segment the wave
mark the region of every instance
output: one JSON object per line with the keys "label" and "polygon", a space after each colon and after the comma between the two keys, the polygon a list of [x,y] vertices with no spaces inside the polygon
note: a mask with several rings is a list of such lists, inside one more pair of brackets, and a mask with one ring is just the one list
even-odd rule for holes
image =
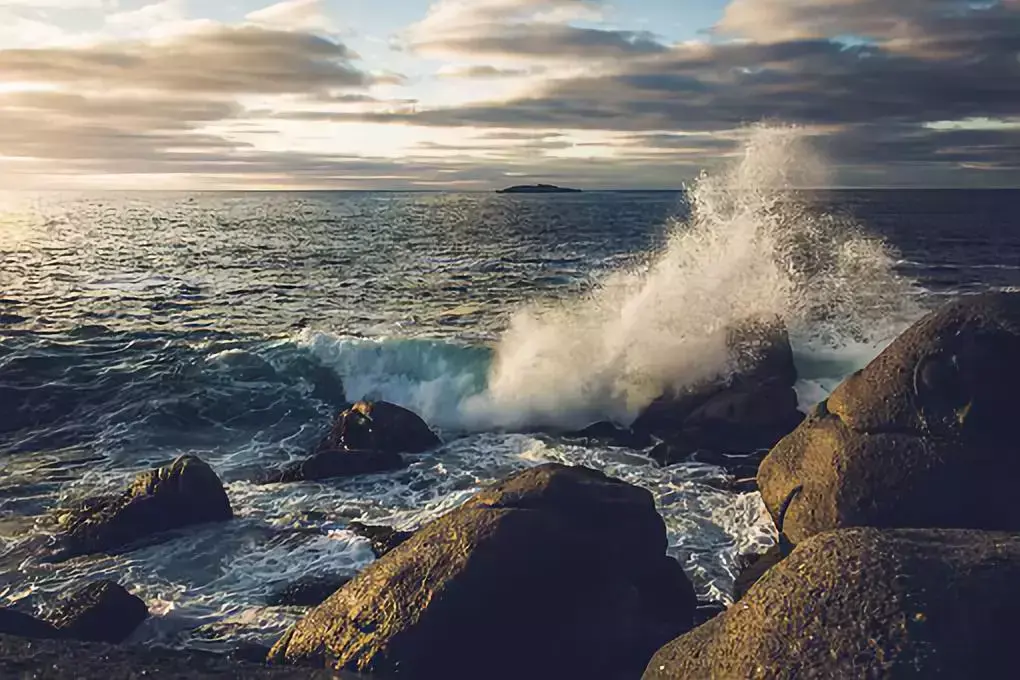
{"label": "wave", "polygon": [[532,306],[519,311],[496,347],[486,390],[463,404],[464,419],[474,427],[579,426],[605,417],[626,424],[662,392],[728,373],[730,366],[725,329],[746,319],[782,317],[793,335],[836,345],[846,341],[877,343],[890,337],[918,316],[910,281],[894,273],[896,257],[885,244],[848,219],[815,211],[795,189],[828,184],[829,168],[797,127],[752,127],[740,159],[718,175],[702,175],[690,189],[691,217],[671,223],[666,246],[640,266],[611,273],[586,295],[552,306]]}

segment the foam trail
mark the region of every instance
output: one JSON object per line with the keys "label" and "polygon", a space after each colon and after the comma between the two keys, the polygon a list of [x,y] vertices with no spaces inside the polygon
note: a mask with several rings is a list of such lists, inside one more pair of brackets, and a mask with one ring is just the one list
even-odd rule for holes
{"label": "foam trail", "polygon": [[852,222],[813,212],[792,190],[829,184],[828,167],[798,128],[759,126],[750,129],[742,157],[720,175],[702,175],[690,190],[691,217],[671,225],[666,247],[640,268],[612,273],[584,298],[544,308],[535,305],[518,313],[499,342],[485,392],[464,401],[464,421],[474,427],[579,426],[605,417],[626,423],[667,387],[679,387],[727,373],[729,360],[724,331],[734,323],[751,318],[783,317],[792,335],[822,339],[831,344],[846,338],[871,342],[876,328],[887,328],[889,317],[914,317],[908,283],[892,271],[896,260],[880,240],[868,236]]}

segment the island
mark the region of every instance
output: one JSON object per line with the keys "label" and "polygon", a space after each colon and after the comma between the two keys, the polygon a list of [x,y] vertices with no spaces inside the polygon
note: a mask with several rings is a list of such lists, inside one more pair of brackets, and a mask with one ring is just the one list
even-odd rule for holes
{"label": "island", "polygon": [[536,185],[520,185],[514,186],[497,191],[497,193],[506,193],[510,194],[517,193],[578,193],[582,190],[578,189],[561,187],[547,184],[538,184]]}

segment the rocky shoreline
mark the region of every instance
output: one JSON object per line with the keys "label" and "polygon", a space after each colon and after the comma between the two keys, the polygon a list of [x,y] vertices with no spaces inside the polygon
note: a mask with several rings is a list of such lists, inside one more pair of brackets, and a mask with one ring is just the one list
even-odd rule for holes
{"label": "rocky shoreline", "polygon": [[[759,490],[780,536],[776,548],[747,566],[737,583],[737,603],[728,609],[699,602],[679,562],[666,555],[665,527],[648,492],[587,468],[549,464],[532,468],[476,493],[467,503],[410,534],[363,526],[379,559],[343,585],[317,581],[314,573],[290,595],[313,607],[256,665],[208,655],[95,646],[70,640],[122,641],[147,614],[119,584],[83,584],[43,620],[0,608],[0,630],[2,645],[2,677],[334,677],[331,669],[383,678],[595,678],[599,679],[999,677],[1009,672],[1011,639],[1020,605],[1013,582],[1020,573],[1020,532],[1020,511],[1010,498],[1020,454],[1009,416],[1012,390],[1020,381],[1020,293],[990,293],[963,298],[927,315],[805,416],[796,410],[796,370],[785,329],[779,319],[756,319],[727,331],[732,372],[660,397],[629,427],[604,422],[565,436],[642,449],[662,466],[692,459],[730,468],[743,490]],[[120,550],[194,524],[231,521],[230,501],[214,471],[198,458],[184,456],[170,465],[139,476],[122,495],[86,500],[58,514],[62,537],[53,559]],[[437,446],[441,441],[417,415],[392,404],[359,402],[341,412],[328,434],[306,461],[263,475],[262,483],[290,483],[401,469],[406,456]]]}

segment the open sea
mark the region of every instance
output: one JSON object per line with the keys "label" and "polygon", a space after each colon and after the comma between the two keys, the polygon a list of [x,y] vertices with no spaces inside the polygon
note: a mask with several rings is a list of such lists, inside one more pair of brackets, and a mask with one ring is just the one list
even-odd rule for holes
{"label": "open sea", "polygon": [[[959,190],[779,191],[780,183],[738,169],[680,192],[591,192],[556,195],[505,195],[474,193],[125,193],[0,195],[0,604],[31,609],[80,578],[113,578],[147,601],[153,616],[132,639],[216,651],[243,641],[270,644],[305,611],[266,605],[266,596],[280,584],[310,574],[354,574],[374,559],[367,541],[344,529],[353,519],[411,529],[457,506],[485,483],[547,460],[588,465],[651,490],[667,523],[672,548],[706,600],[729,601],[739,554],[767,549],[775,537],[758,495],[730,492],[726,471],[698,462],[659,468],[641,451],[574,445],[556,433],[604,418],[626,423],[663,388],[724,370],[718,337],[727,324],[753,314],[782,313],[793,337],[804,407],[822,399],[843,377],[864,365],[926,309],[949,296],[1020,287],[1020,192]],[[43,558],[54,510],[71,499],[123,487],[136,473],[187,452],[212,464],[227,485],[237,520],[178,532],[168,541],[115,556],[92,556],[54,565]],[[442,434],[445,444],[399,472],[317,483],[259,486],[251,482],[264,469],[306,456],[346,399],[382,398],[415,409]]]}

